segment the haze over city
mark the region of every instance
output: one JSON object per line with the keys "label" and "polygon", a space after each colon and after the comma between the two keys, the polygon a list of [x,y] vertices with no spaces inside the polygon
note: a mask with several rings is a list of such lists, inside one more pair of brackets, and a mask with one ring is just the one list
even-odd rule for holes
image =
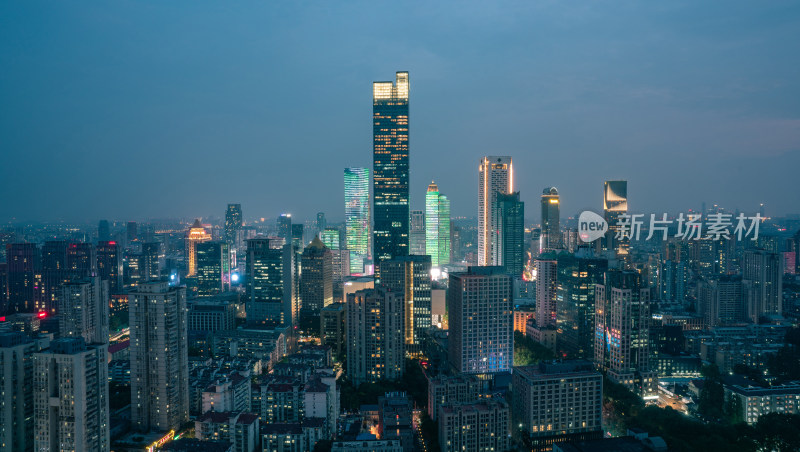
{"label": "haze over city", "polygon": [[565,218],[585,209],[602,209],[602,181],[616,178],[630,181],[630,209],[647,213],[699,209],[703,202],[754,212],[761,202],[772,217],[800,212],[798,198],[784,195],[800,161],[800,60],[799,6],[796,2],[644,3],[476,2],[401,3],[349,2],[345,4],[249,2],[232,5],[209,2],[92,4],[84,1],[59,4],[32,1],[0,4],[0,98],[4,99],[0,114],[0,192],[14,194],[4,199],[0,221],[128,219],[220,216],[226,202],[242,202],[246,217],[273,217],[286,210],[306,220],[324,209],[332,220],[342,220],[342,167],[371,165],[370,84],[403,69],[411,72],[411,208],[422,205],[426,186],[433,179],[451,199],[453,216],[476,216],[477,166],[482,155],[513,155],[522,199],[533,203],[543,187],[558,186]]}

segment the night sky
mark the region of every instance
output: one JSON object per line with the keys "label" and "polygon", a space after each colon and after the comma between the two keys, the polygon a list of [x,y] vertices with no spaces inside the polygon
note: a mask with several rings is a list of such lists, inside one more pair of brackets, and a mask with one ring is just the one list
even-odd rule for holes
{"label": "night sky", "polygon": [[223,215],[227,202],[242,202],[245,217],[275,217],[283,211],[308,219],[321,210],[332,220],[343,219],[343,167],[371,165],[371,82],[392,79],[398,69],[411,72],[410,141],[412,209],[422,209],[426,186],[433,179],[451,200],[453,216],[477,215],[477,166],[482,155],[512,155],[516,182],[530,219],[538,220],[538,199],[544,187],[556,185],[562,195],[562,218],[587,208],[600,209],[604,179],[628,179],[631,210],[658,213],[699,207],[703,201],[754,212],[763,201],[768,215],[800,213],[797,176],[800,165],[800,2],[788,1],[454,2],[254,2],[168,1],[59,2],[26,0],[0,2],[0,219],[85,221]]}

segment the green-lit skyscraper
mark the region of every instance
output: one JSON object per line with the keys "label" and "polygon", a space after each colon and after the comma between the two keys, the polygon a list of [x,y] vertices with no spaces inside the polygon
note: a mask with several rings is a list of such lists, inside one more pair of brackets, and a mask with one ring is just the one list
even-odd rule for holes
{"label": "green-lit skyscraper", "polygon": [[373,258],[378,269],[380,261],[409,254],[410,211],[409,206],[409,72],[396,72],[396,82],[373,82],[373,189],[374,203]]}
{"label": "green-lit skyscraper", "polygon": [[338,228],[327,227],[321,231],[320,238],[324,245],[331,250],[340,250],[340,233]]}
{"label": "green-lit skyscraper", "polygon": [[520,201],[519,191],[510,194],[496,193],[496,216],[495,223],[498,229],[497,246],[494,250],[494,256],[493,261],[502,264],[508,274],[515,277],[521,276],[524,268],[524,203]]}
{"label": "green-lit skyscraper", "polygon": [[369,212],[369,173],[367,168],[344,168],[345,197],[346,249],[350,251],[350,272],[356,274],[361,274],[364,270],[364,261],[368,254],[370,225]]}
{"label": "green-lit skyscraper", "polygon": [[425,232],[426,254],[431,256],[432,266],[437,267],[449,263],[450,259],[450,207],[449,200],[439,192],[438,186],[433,181],[428,187],[426,195],[425,228]]}
{"label": "green-lit skyscraper", "polygon": [[225,290],[230,281],[230,265],[229,261],[230,255],[227,243],[220,241],[209,241],[196,244],[197,280],[197,293],[199,297],[216,295]]}

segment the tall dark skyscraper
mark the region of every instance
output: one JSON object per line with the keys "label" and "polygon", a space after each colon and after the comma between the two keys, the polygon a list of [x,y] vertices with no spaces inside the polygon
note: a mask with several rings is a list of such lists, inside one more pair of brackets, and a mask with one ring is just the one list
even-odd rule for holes
{"label": "tall dark skyscraper", "polygon": [[98,241],[106,241],[110,240],[110,228],[108,220],[100,220],[98,224]]}
{"label": "tall dark skyscraper", "polygon": [[243,224],[241,204],[228,204],[225,222],[225,239],[229,246],[233,246],[235,244],[237,232],[242,228]]}
{"label": "tall dark skyscraper", "polygon": [[[161,242],[148,242],[142,244],[142,252],[139,261],[139,275],[141,281],[155,281],[161,278],[159,254],[161,254]],[[198,242],[197,245],[198,245],[204,242]],[[195,250],[195,260],[196,258],[196,248]]]}
{"label": "tall dark skyscraper", "polygon": [[303,238],[304,234],[304,225],[301,223],[295,223],[291,225],[291,242],[296,252],[301,253],[304,248],[304,242]]}
{"label": "tall dark skyscraper", "polygon": [[497,192],[496,197],[496,218],[493,224],[496,224],[498,233],[496,239],[493,261],[504,267],[507,273],[514,277],[518,277],[522,275],[524,267],[525,244],[524,235],[524,203],[520,201],[520,196],[519,192],[507,194]]}
{"label": "tall dark skyscraper", "polygon": [[128,244],[138,239],[138,230],[137,223],[133,221],[131,221],[127,223],[127,238]]}
{"label": "tall dark skyscraper", "polygon": [[96,251],[93,243],[79,242],[74,243],[70,243],[67,249],[67,269],[76,276],[81,278],[91,276],[96,273]]}
{"label": "tall dark skyscraper", "polygon": [[541,234],[540,252],[562,248],[561,240],[560,221],[560,200],[558,192],[555,187],[549,187],[544,189],[541,198]]}
{"label": "tall dark skyscraper", "polygon": [[38,264],[39,253],[36,244],[32,243],[15,243],[13,244],[7,244],[6,254],[7,258],[8,298],[8,306],[7,311],[11,313],[18,312],[33,312],[35,292],[34,285],[34,271]]}
{"label": "tall dark skyscraper", "polygon": [[247,290],[246,309],[248,314],[247,320],[250,325],[292,325],[297,323],[299,311],[299,303],[296,284],[296,255],[290,243],[282,244],[282,240],[275,238],[259,237],[247,240],[246,278]]}
{"label": "tall dark skyscraper", "polygon": [[123,270],[122,255],[120,247],[116,241],[99,241],[97,247],[97,263],[98,275],[103,280],[109,281],[109,287],[112,294],[120,293],[123,287],[122,282]]}
{"label": "tall dark skyscraper", "polygon": [[373,258],[377,264],[393,257],[409,255],[409,198],[409,72],[396,72],[396,82],[373,82],[373,189],[374,247]]}
{"label": "tall dark skyscraper", "polygon": [[318,325],[321,308],[333,303],[333,259],[331,251],[325,246],[319,238],[315,237],[312,241],[303,251],[301,260],[302,264],[301,279],[301,297],[302,303],[301,316],[307,319],[317,319],[310,324]]}
{"label": "tall dark skyscraper", "polygon": [[323,232],[327,226],[327,222],[326,217],[324,212],[318,212],[316,218],[316,226],[317,234],[321,234],[322,230]]}
{"label": "tall dark skyscraper", "polygon": [[290,244],[292,240],[292,223],[291,214],[281,214],[277,219],[278,236],[284,239],[285,244]]}

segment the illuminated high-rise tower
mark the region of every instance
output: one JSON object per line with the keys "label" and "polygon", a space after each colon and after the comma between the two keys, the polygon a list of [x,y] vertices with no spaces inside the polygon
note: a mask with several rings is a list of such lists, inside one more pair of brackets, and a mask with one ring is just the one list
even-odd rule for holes
{"label": "illuminated high-rise tower", "polygon": [[344,168],[345,199],[346,249],[350,251],[350,273],[361,274],[364,270],[363,266],[369,250],[369,230],[370,225],[369,212],[369,173],[367,168]]}
{"label": "illuminated high-rise tower", "polygon": [[196,245],[197,243],[211,240],[211,235],[207,233],[205,229],[197,218],[189,230],[185,242],[185,246],[187,269],[187,276],[195,276],[197,267],[196,262]]}
{"label": "illuminated high-rise tower", "polygon": [[560,226],[560,198],[557,189],[553,187],[544,188],[541,198],[541,227],[540,252],[544,252],[561,248],[562,246]]}
{"label": "illuminated high-rise tower", "polygon": [[426,195],[425,228],[425,238],[426,250],[425,254],[430,255],[433,267],[437,267],[449,263],[450,245],[450,210],[449,201],[446,196],[440,194],[438,187],[433,181],[428,187]]}
{"label": "illuminated high-rise tower", "polygon": [[374,230],[373,255],[377,268],[380,261],[409,254],[409,76],[408,72],[396,72],[396,82],[373,82],[373,142],[374,146],[373,161]]}
{"label": "illuminated high-rise tower", "polygon": [[606,234],[604,249],[613,250],[621,254],[627,254],[628,244],[628,240],[618,240],[614,237],[619,229],[619,219],[621,215],[627,213],[628,206],[627,199],[627,181],[623,180],[614,180],[610,181],[606,181],[604,187],[604,215],[605,219],[608,224],[608,230]]}
{"label": "illuminated high-rise tower", "polygon": [[502,265],[502,262],[495,262],[494,258],[496,254],[494,250],[498,243],[497,206],[496,193],[508,194],[513,192],[513,169],[512,158],[508,156],[486,156],[481,161],[479,168],[479,188],[478,201],[479,205],[478,226],[478,266]]}
{"label": "illuminated high-rise tower", "polygon": [[233,247],[235,244],[237,232],[242,228],[243,224],[241,204],[228,204],[225,222],[225,239],[229,246],[229,247]]}

